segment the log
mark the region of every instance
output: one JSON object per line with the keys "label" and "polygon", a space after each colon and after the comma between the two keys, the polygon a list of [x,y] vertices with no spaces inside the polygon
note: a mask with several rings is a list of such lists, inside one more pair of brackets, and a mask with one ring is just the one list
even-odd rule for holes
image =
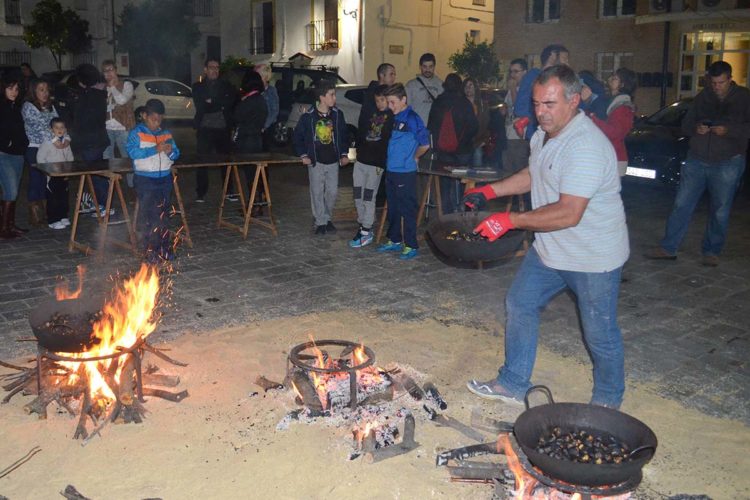
{"label": "log", "polygon": [[39,415],[39,419],[47,419],[46,407],[59,396],[59,390],[49,391],[42,390],[44,391],[28,404],[24,405],[23,409],[27,414],[36,413]]}
{"label": "log", "polygon": [[144,396],[152,396],[161,398],[169,401],[176,402],[180,402],[184,399],[189,396],[187,389],[178,393],[174,393],[167,391],[162,390],[148,387],[144,387],[143,392]]}
{"label": "log", "polygon": [[86,440],[89,436],[88,432],[86,428],[86,421],[88,416],[91,409],[91,398],[90,394],[87,389],[84,393],[84,397],[81,406],[79,418],[75,433],[74,434],[73,439],[81,439]]}
{"label": "log", "polygon": [[143,349],[170,363],[175,365],[185,367],[189,364],[177,361],[164,354],[163,354],[162,350],[156,348],[145,342],[142,345],[142,349]]}
{"label": "log", "polygon": [[316,390],[306,373],[301,370],[294,370],[291,377],[292,382],[302,398],[304,405],[313,411],[323,411],[323,406]]}
{"label": "log", "polygon": [[134,392],[134,362],[133,358],[134,354],[126,354],[120,377],[119,392],[118,398],[125,407],[132,405],[134,398],[133,394]]}
{"label": "log", "polygon": [[68,500],[90,500],[90,499],[81,494],[75,487],[71,485],[67,485],[64,491],[59,493]]}
{"label": "log", "polygon": [[163,374],[150,373],[146,373],[143,377],[143,382],[144,384],[160,386],[165,387],[175,387],[179,385],[180,381],[179,376],[175,376]]}
{"label": "log", "polygon": [[265,390],[263,391],[266,392],[273,389],[276,390],[284,390],[284,385],[280,383],[272,381],[266,378],[262,375],[260,375],[256,378],[255,383]]}

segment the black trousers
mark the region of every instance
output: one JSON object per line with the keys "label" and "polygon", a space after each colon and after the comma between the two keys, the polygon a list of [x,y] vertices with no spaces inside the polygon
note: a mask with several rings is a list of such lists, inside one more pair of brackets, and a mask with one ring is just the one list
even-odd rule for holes
{"label": "black trousers", "polygon": [[[197,153],[201,155],[210,155],[215,154],[222,155],[229,154],[231,149],[231,142],[229,130],[225,128],[219,129],[199,128],[197,131]],[[208,168],[196,168],[196,191],[197,197],[202,198],[206,196],[209,187]],[[234,192],[233,179],[230,179],[229,193]],[[225,166],[222,170],[222,179],[225,177],[227,168]]]}
{"label": "black trousers", "polygon": [[69,218],[69,196],[68,179],[60,177],[50,177],[46,192],[47,206],[47,219],[49,224],[57,222],[64,218]]}

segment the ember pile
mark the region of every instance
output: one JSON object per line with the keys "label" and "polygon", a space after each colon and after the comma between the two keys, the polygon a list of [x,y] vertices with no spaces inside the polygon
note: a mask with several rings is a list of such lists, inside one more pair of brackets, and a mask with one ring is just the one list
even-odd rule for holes
{"label": "ember pile", "polygon": [[450,240],[475,241],[486,240],[483,236],[479,234],[471,232],[462,232],[458,230],[454,230],[445,236],[445,240]]}
{"label": "ember pile", "polygon": [[[258,376],[256,383],[267,391],[291,387],[296,405],[303,407],[291,411],[277,424],[277,429],[284,430],[293,422],[313,423],[322,421],[326,426],[349,429],[352,437],[352,449],[348,455],[350,460],[360,457],[371,463],[409,452],[420,445],[414,440],[417,415],[428,421],[438,418],[438,410],[448,408],[434,385],[428,383],[422,388],[414,379],[423,377],[410,368],[390,363],[386,368],[376,367],[374,352],[364,345],[342,340],[324,340],[316,341],[311,338],[309,342],[294,347],[287,358],[289,363],[285,384],[279,384]],[[338,355],[331,355],[333,350],[340,351]]]}
{"label": "ember pile", "polygon": [[[145,339],[156,329],[157,320],[156,307],[160,290],[158,270],[144,264],[136,274],[123,282],[99,310],[71,314],[52,310],[45,321],[30,320],[39,344],[35,367],[23,367],[0,362],[4,366],[13,369],[14,373],[3,375],[3,379],[9,382],[2,387],[10,393],[1,401],[6,404],[17,393],[37,396],[23,408],[29,414],[36,413],[40,419],[47,419],[47,408],[53,401],[64,411],[79,419],[73,439],[81,438],[85,443],[108,423],[140,423],[145,413],[144,396],[155,396],[178,402],[188,396],[187,391],[175,393],[143,385],[148,384],[172,388],[180,383],[178,377],[158,373],[159,369],[152,365],[146,367],[145,374],[142,368],[146,351],[175,365],[187,366],[168,357],[160,350],[148,344]],[[61,286],[56,291],[57,308],[62,309],[71,308],[81,297],[83,272],[79,268],[79,287],[74,293]],[[89,433],[89,420],[94,427]],[[60,350],[60,345],[68,345],[64,350]]]}

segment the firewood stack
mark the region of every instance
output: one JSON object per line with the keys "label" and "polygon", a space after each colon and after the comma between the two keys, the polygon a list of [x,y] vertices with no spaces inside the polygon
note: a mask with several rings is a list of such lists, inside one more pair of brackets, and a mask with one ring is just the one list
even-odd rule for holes
{"label": "firewood stack", "polygon": [[[47,407],[54,402],[73,418],[79,418],[73,439],[81,439],[86,443],[108,423],[141,423],[146,413],[144,404],[146,400],[138,395],[139,379],[142,379],[142,395],[158,397],[177,403],[189,395],[187,390],[175,393],[150,386],[175,387],[180,383],[179,377],[160,373],[157,366],[149,365],[142,375],[139,370],[142,360],[138,351],[134,350],[111,359],[108,367],[100,361],[77,362],[59,361],[42,355],[36,360],[37,364],[29,367],[19,366],[0,361],[0,365],[14,371],[0,376],[0,380],[7,382],[1,387],[9,393],[3,398],[2,403],[7,403],[17,394],[36,397],[22,407],[27,414],[37,414],[39,419],[47,419]],[[90,378],[84,363],[94,363],[106,387],[99,391],[92,391]],[[181,366],[187,366],[170,358],[154,347],[143,342],[144,349],[169,362]],[[102,395],[111,391],[110,397]],[[117,375],[120,368],[119,384]]]}

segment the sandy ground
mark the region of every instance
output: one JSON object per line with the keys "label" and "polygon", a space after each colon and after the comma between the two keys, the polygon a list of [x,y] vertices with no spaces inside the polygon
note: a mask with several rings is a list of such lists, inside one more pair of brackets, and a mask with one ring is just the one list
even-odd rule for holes
{"label": "sandy ground", "polygon": [[[264,322],[198,336],[184,336],[171,344],[171,356],[190,364],[184,369],[156,360],[164,372],[178,374],[191,396],[179,404],[157,399],[148,402],[149,417],[142,425],[110,425],[84,448],[71,438],[76,421],[52,411],[46,422],[25,414],[21,407],[32,398],[19,396],[0,408],[0,468],[6,467],[37,444],[43,451],[0,481],[0,494],[12,499],[53,499],[69,483],[91,499],[188,498],[329,498],[363,499],[490,498],[493,489],[486,485],[450,483],[445,468],[435,468],[435,451],[473,443],[456,431],[418,420],[416,438],[423,445],[412,453],[375,464],[347,460],[350,444],[350,429],[331,429],[320,425],[293,424],[287,431],[276,431],[277,422],[294,406],[290,393],[247,396],[260,389],[252,383],[259,373],[275,380],[283,380],[287,350],[312,334],[317,338],[339,338],[363,342],[375,350],[379,364],[398,362],[413,366],[434,381],[449,403],[447,414],[468,424],[472,409],[479,408],[488,416],[512,421],[521,410],[477,399],[463,387],[468,378],[489,378],[495,371],[501,355],[501,340],[488,332],[431,321],[405,324],[389,323],[346,312]],[[645,421],[659,437],[657,457],[646,467],[638,498],[658,498],[679,493],[706,494],[715,499],[750,498],[750,430],[741,423],[711,418],[654,395],[651,387],[629,385],[623,410]],[[588,401],[591,386],[590,367],[540,349],[534,381],[549,385],[559,401]]]}

